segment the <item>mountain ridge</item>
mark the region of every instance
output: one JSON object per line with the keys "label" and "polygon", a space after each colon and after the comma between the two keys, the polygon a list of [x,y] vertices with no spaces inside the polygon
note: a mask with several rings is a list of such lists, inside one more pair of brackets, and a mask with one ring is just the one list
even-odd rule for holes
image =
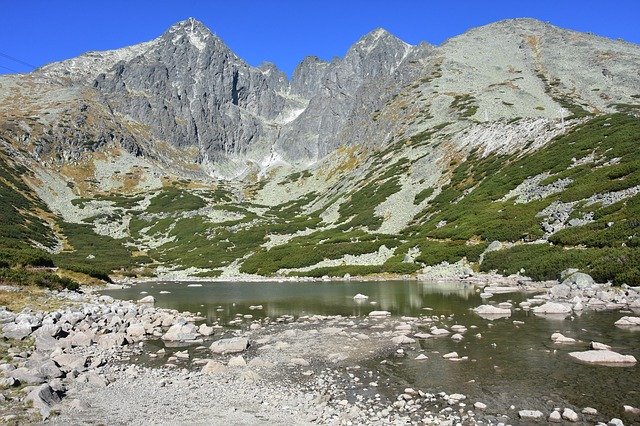
{"label": "mountain ridge", "polygon": [[[525,271],[535,279],[550,279],[564,267],[578,267],[606,281],[637,283],[631,262],[638,258],[634,222],[640,179],[633,146],[640,108],[639,47],[524,19],[496,23],[468,31],[435,47],[424,42],[413,47],[380,28],[363,36],[341,57],[327,62],[310,55],[301,61],[290,79],[270,62],[252,68],[200,23],[186,20],[171,27],[157,39],[101,58],[114,64],[105,70],[96,54],[43,68],[32,74],[0,77],[0,158],[6,165],[1,187],[19,208],[0,203],[13,226],[0,236],[11,265],[35,249],[48,251],[52,263],[76,270],[179,278],[197,276],[427,274],[467,274],[471,270]],[[38,239],[22,230],[35,222],[43,235]],[[110,251],[120,253],[119,259],[104,259]]]}

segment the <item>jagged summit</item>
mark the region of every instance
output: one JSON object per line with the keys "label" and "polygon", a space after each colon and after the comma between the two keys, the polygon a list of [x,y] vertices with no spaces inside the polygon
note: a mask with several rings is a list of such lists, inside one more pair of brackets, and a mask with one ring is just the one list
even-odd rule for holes
{"label": "jagged summit", "polygon": [[193,18],[189,18],[178,22],[169,28],[162,37],[171,39],[172,43],[177,44],[184,37],[194,46],[199,50],[203,50],[209,42],[221,42],[219,38],[214,35],[208,27],[201,22]]}
{"label": "jagged summit", "polygon": [[403,41],[383,28],[377,28],[366,34],[357,41],[349,50],[349,52],[356,51],[369,53],[378,48],[408,51],[411,47],[411,45]]}

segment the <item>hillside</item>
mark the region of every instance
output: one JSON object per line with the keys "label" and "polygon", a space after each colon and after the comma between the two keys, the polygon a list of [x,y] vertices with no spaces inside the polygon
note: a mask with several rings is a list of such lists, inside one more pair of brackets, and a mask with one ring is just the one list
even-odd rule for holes
{"label": "hillside", "polygon": [[[41,68],[30,74],[0,77],[0,239],[0,263],[8,265],[52,265],[93,275],[185,277],[397,275],[433,273],[468,274],[470,270],[524,275],[537,279],[556,279],[565,268],[579,268],[600,281],[640,285],[638,220],[640,209],[640,154],[637,149],[640,132],[640,46],[569,31],[530,19],[517,19],[477,28],[437,46],[407,44],[378,28],[355,43],[343,57],[327,62],[309,56],[299,65],[290,81],[272,63],[252,68],[200,23],[192,19],[176,24],[154,41],[110,52],[95,52]],[[457,266],[428,268],[445,263]]]}

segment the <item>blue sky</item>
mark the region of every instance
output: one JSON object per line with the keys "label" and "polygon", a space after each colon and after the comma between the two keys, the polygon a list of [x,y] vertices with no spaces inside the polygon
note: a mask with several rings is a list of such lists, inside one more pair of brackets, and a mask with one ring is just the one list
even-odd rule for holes
{"label": "blue sky", "polygon": [[470,28],[507,18],[533,17],[562,27],[640,43],[640,0],[609,1],[574,0],[442,1],[318,0],[314,1],[238,0],[215,1],[193,0],[172,1],[126,0],[81,1],[63,0],[0,0],[0,73],[31,71],[27,64],[38,66],[54,61],[70,58],[87,51],[112,49],[150,40],[160,35],[173,23],[192,16],[202,21],[241,57],[254,66],[268,59],[289,74],[305,55],[317,55],[324,59],[343,55],[350,45],[366,33],[378,27],[383,27],[410,44],[426,41],[437,44]]}

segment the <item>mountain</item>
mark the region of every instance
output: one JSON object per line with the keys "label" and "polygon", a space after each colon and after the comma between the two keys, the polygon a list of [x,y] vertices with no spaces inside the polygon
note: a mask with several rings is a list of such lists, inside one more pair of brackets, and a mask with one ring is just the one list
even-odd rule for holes
{"label": "mountain", "polygon": [[436,47],[425,42],[412,47],[383,29],[374,30],[354,43],[344,56],[328,62],[311,55],[298,64],[290,80],[271,62],[253,67],[238,57],[202,23],[191,19],[175,24],[155,40],[118,50],[94,52],[43,67],[30,74],[0,76],[0,160],[3,166],[1,216],[9,225],[0,232],[0,253],[8,264],[45,262],[102,276],[116,269],[122,274],[152,274],[161,276],[262,274],[273,275],[460,274],[475,269],[528,275],[538,279],[555,277],[564,267],[578,267],[605,281],[639,283],[637,224],[640,159],[635,148],[640,105],[640,46],[562,29],[531,19],[513,19],[475,28]]}

